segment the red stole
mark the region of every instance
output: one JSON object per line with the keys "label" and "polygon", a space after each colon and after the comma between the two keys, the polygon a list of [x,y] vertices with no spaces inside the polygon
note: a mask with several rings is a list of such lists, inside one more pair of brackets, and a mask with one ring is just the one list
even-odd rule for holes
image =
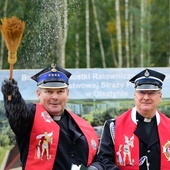
{"label": "red stole", "polygon": [[161,153],[161,168],[159,169],[164,170],[169,170],[170,168],[170,119],[168,118],[164,115],[160,113],[160,125],[158,127],[160,141]]}
{"label": "red stole", "polygon": [[[34,121],[30,137],[29,148],[27,160],[25,168],[25,170],[33,170],[42,169],[51,170],[53,166],[56,155],[58,145],[59,135],[59,127],[56,123],[42,106],[43,105],[37,104],[36,105],[36,111],[34,119]],[[55,130],[55,131],[53,130],[54,128]]]}
{"label": "red stole", "polygon": [[[128,111],[116,118],[116,123],[115,144],[116,162],[117,166],[121,168],[121,170],[123,169],[132,170],[137,170],[136,167],[138,167],[139,163],[139,152],[138,147],[139,149],[139,143],[138,138],[132,133],[135,131],[136,127],[136,125],[132,120],[130,115],[131,111],[130,110]],[[131,165],[132,163],[133,165],[133,166]],[[124,166],[125,165],[127,166]]]}
{"label": "red stole", "polygon": [[[122,170],[139,170],[139,142],[138,137],[134,134],[133,133],[135,130],[137,125],[135,121],[131,119],[133,119],[134,115],[136,116],[136,109],[132,109],[127,111],[118,117],[116,119],[116,125],[115,130],[116,128],[115,139],[115,145],[116,165]],[[169,170],[170,168],[170,153],[168,153],[168,149],[170,148],[170,135],[166,135],[169,134],[170,134],[170,119],[161,113],[156,112],[158,113],[156,114],[157,118],[158,129],[160,141],[161,163],[161,170]],[[165,133],[165,128],[166,130],[166,134]]]}
{"label": "red stole", "polygon": [[[56,156],[58,144],[60,128],[58,125],[51,117],[41,104],[36,104],[36,111],[33,125],[30,137],[29,148],[27,160],[25,168],[25,170],[32,170],[43,169],[50,170],[54,167],[53,166]],[[87,140],[89,148],[88,161],[88,165],[92,162],[93,158],[96,153],[98,145],[98,139],[96,133],[92,127],[83,119],[73,113],[69,112],[73,119],[75,120],[85,136]]]}
{"label": "red stole", "polygon": [[94,157],[97,151],[99,140],[98,142],[98,138],[94,129],[90,124],[83,119],[78,116],[75,114],[71,112],[69,112],[73,119],[78,121],[75,121],[79,123],[79,127],[83,133],[86,138],[86,139],[88,143],[88,147],[89,149],[87,165],[88,167],[92,162]]}

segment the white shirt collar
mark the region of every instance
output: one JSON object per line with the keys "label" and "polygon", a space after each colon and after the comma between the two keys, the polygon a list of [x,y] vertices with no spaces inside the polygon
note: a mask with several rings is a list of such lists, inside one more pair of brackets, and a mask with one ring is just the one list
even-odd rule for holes
{"label": "white shirt collar", "polygon": [[[131,112],[131,118],[134,123],[137,124],[136,117],[136,107],[134,107]],[[156,111],[156,115],[157,125],[159,125],[160,121],[160,116],[158,112],[159,111]]]}
{"label": "white shirt collar", "polygon": [[53,116],[53,118],[55,121],[59,121],[61,118],[61,116]]}

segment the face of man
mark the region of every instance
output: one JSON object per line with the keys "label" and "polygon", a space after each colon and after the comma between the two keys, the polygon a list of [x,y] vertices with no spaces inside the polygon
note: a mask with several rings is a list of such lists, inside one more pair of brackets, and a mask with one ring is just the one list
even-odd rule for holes
{"label": "face of man", "polygon": [[41,88],[37,90],[37,96],[40,102],[47,111],[50,114],[54,116],[60,116],[63,112],[67,102],[69,96],[69,92],[68,88],[51,89],[47,88]]}
{"label": "face of man", "polygon": [[137,111],[142,115],[147,118],[151,118],[155,115],[158,105],[160,102],[162,98],[162,92],[160,90],[156,91],[152,90],[141,90],[139,91],[135,91],[134,95],[134,99],[135,101]]}

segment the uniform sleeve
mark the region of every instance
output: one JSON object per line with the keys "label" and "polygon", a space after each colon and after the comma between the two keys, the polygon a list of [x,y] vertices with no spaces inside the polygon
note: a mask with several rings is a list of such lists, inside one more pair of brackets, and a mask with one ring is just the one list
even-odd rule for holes
{"label": "uniform sleeve", "polygon": [[114,124],[113,119],[105,122],[100,143],[98,152],[93,162],[88,168],[88,170],[119,170],[119,168],[114,164],[115,156],[113,140],[114,138],[114,133],[113,129]]}
{"label": "uniform sleeve", "polygon": [[[35,110],[35,106],[33,103],[27,104],[20,94],[18,86],[16,81],[14,79],[12,83],[9,79],[5,79],[2,83],[1,90],[3,94],[4,99],[4,103],[5,111],[7,117],[9,121],[9,123],[14,133],[18,136],[24,136],[29,130],[30,132],[33,123]],[[11,100],[8,99],[9,94],[11,96]]]}

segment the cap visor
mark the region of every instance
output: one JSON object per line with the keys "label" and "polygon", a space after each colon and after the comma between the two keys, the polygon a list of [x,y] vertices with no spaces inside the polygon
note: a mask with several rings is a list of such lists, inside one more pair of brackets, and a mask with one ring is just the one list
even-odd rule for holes
{"label": "cap visor", "polygon": [[160,88],[158,86],[150,84],[145,84],[138,86],[134,89],[139,90],[160,90]]}
{"label": "cap visor", "polygon": [[47,83],[38,85],[38,87],[43,88],[53,88],[51,89],[65,88],[69,86],[65,83],[61,82],[49,82]]}

